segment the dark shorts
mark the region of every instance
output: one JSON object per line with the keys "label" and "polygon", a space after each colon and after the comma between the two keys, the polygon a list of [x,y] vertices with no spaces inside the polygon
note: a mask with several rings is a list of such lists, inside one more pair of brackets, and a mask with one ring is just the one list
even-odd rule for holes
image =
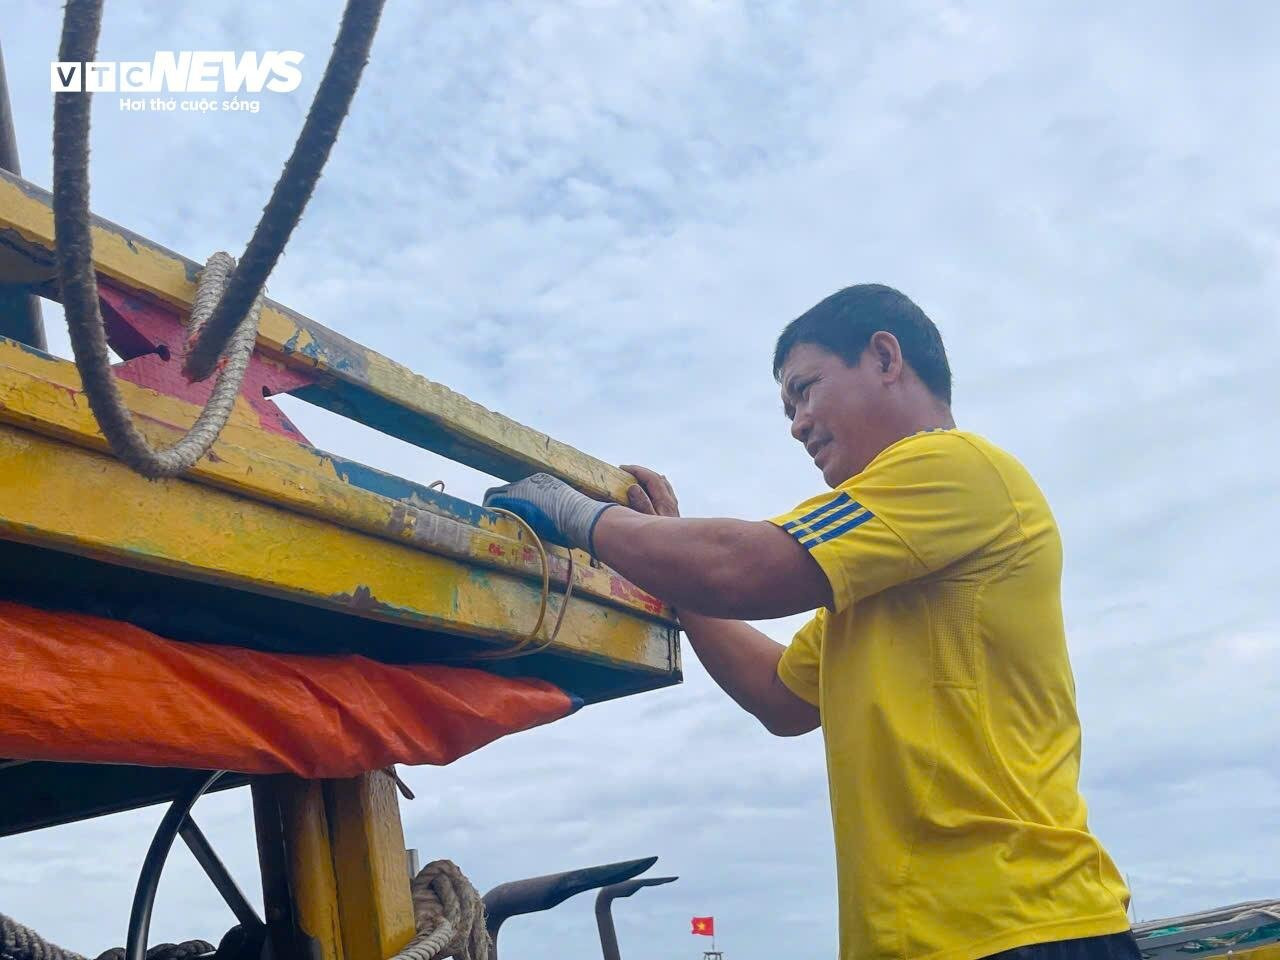
{"label": "dark shorts", "polygon": [[1140,960],[1141,955],[1131,931],[1117,934],[1076,939],[1055,941],[1019,947],[992,955],[986,960]]}

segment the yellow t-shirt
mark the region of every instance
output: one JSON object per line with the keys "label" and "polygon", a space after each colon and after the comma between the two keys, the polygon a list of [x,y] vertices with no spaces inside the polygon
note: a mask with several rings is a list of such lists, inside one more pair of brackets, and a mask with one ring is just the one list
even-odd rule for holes
{"label": "yellow t-shirt", "polygon": [[1079,792],[1080,731],[1061,609],[1061,541],[1044,496],[1021,463],[978,436],[947,429],[916,434],[887,447],[861,474],[773,521],[810,550],[830,581],[834,602],[800,630],[780,662],[778,674],[791,691],[821,708],[838,860],[841,960],[969,960],[1034,943],[1127,931],[1128,891],[1114,863],[1088,829],[1085,804]]}

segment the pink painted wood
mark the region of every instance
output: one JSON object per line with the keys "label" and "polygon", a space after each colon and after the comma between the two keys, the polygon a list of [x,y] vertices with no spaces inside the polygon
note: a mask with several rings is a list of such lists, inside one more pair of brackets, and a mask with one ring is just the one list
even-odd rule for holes
{"label": "pink painted wood", "polygon": [[[203,407],[212,392],[214,377],[201,382],[189,382],[182,373],[186,341],[186,327],[175,309],[140,297],[99,276],[99,294],[108,341],[123,361],[113,367],[117,377]],[[240,394],[255,412],[263,429],[305,444],[308,440],[269,397],[313,384],[315,376],[286,366],[255,351],[250,359]]]}

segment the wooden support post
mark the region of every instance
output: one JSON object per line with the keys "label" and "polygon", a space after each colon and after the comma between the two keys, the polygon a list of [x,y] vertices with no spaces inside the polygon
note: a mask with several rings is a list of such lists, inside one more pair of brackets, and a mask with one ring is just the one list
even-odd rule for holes
{"label": "wooden support post", "polygon": [[406,865],[405,846],[395,782],[381,770],[350,779],[326,781],[325,787],[345,960],[386,960],[406,945],[416,933]]}
{"label": "wooden support post", "polygon": [[344,960],[337,891],[323,783],[284,776],[256,778],[252,785],[254,811],[269,936],[274,960]]}

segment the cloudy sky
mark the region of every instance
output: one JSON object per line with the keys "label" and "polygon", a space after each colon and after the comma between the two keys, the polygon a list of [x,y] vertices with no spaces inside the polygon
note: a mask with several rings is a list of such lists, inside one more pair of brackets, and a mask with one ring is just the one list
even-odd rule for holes
{"label": "cloudy sky", "polygon": [[[487,405],[609,461],[650,463],[673,478],[687,514],[767,517],[821,490],[821,480],[787,432],[770,374],[771,344],[783,324],[837,287],[883,281],[910,293],[940,325],[953,359],[957,421],[1015,452],[1043,484],[1066,543],[1065,602],[1085,735],[1083,780],[1093,825],[1131,880],[1140,919],[1280,894],[1279,638],[1276,383],[1280,375],[1279,9],[1274,4],[941,2],[853,3],[649,2],[390,2],[360,94],[318,191],[269,287],[273,297]],[[589,709],[558,724],[511,738],[447,768],[404,771],[420,798],[403,806],[408,840],[427,859],[451,857],[483,888],[521,876],[652,854],[680,881],[618,904],[623,954],[666,960],[697,956],[706,941],[688,936],[689,916],[713,914],[731,960],[835,954],[834,869],[820,737],[776,741],[719,693],[690,655],[683,686]],[[94,102],[93,209],[194,259],[243,247],[311,100],[341,11],[335,0],[275,5],[210,0],[149,4],[108,2],[99,58],[146,59],[163,49],[303,50],[304,85],[293,95],[264,95],[258,115],[123,114],[110,94]],[[92,953],[123,942],[130,891],[159,809],[0,841],[0,908],[74,949]],[[51,2],[0,1],[0,22],[25,176],[50,185],[48,63],[56,53],[61,8]],[[295,402],[288,409],[316,444],[478,500],[487,478]],[[184,851],[175,851],[162,888],[153,938],[216,937],[233,921]],[[507,960],[598,956],[589,896],[503,931]],[[248,889],[257,885],[247,792],[205,799],[199,819]],[[59,313],[46,309],[54,352],[68,353]],[[798,622],[763,624],[780,641]]]}

